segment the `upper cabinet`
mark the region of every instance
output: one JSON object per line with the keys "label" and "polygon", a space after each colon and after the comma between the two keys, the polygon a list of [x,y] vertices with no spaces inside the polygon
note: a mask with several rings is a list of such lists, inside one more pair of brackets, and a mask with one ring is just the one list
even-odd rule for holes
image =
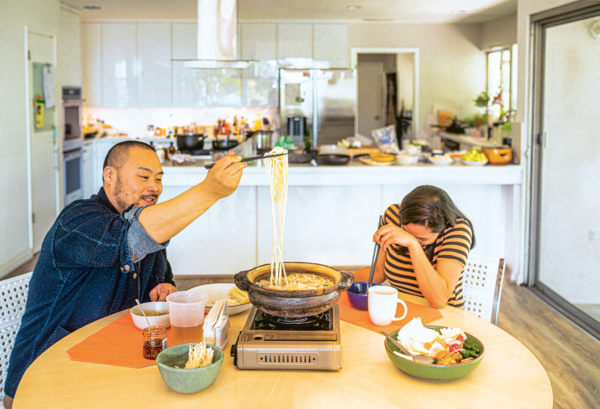
{"label": "upper cabinet", "polygon": [[172,23],[172,59],[197,59],[197,23]]}
{"label": "upper cabinet", "polygon": [[312,54],[312,24],[306,24],[287,23],[283,24],[278,24],[277,31],[277,58],[280,65],[290,61],[294,61],[302,64],[301,60],[307,62],[304,64],[311,64]]}
{"label": "upper cabinet", "polygon": [[82,59],[81,50],[81,20],[78,12],[65,7],[61,6],[60,15],[60,35],[57,42],[58,52],[58,63],[59,75],[61,86],[82,86],[82,70],[81,63]]}
{"label": "upper cabinet", "polygon": [[240,29],[238,35],[241,39],[241,58],[245,60],[276,60],[277,56],[276,43],[276,24],[272,23],[244,23],[239,25]]}
{"label": "upper cabinet", "polygon": [[136,57],[136,35],[137,25],[124,23],[104,23],[102,29],[102,98],[103,106],[110,107],[133,107],[138,106],[138,99],[139,81],[141,68]]}
{"label": "upper cabinet", "polygon": [[313,29],[313,56],[315,68],[349,68],[350,64],[349,59],[348,34],[348,24],[314,24]]}
{"label": "upper cabinet", "polygon": [[167,23],[139,23],[137,26],[137,59],[136,64],[139,68],[139,77],[138,82],[139,86],[138,101],[137,106],[142,107],[168,107],[172,106],[171,77],[171,24]]}
{"label": "upper cabinet", "polygon": [[173,61],[197,59],[197,24],[193,22],[83,22],[81,26],[82,48],[82,88],[85,106],[108,107],[223,107],[227,106],[276,107],[278,103],[278,88],[279,66],[302,68],[349,68],[348,24],[339,23],[239,22],[238,27],[238,38],[239,58],[259,61],[245,70],[195,70],[184,67],[184,61]]}
{"label": "upper cabinet", "polygon": [[105,106],[102,97],[103,93],[102,86],[102,24],[98,23],[81,23],[81,53],[82,75],[82,93],[84,106],[91,106],[100,107]]}

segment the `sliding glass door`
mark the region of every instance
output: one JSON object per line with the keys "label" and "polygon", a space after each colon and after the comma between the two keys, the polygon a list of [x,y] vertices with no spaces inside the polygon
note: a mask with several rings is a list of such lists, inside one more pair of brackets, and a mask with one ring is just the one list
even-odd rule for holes
{"label": "sliding glass door", "polygon": [[538,88],[535,94],[535,115],[537,147],[535,153],[537,195],[532,216],[536,230],[537,238],[534,251],[536,275],[535,288],[592,333],[600,334],[600,81],[600,10],[588,10],[584,13],[572,13],[540,22],[537,30],[536,71]]}

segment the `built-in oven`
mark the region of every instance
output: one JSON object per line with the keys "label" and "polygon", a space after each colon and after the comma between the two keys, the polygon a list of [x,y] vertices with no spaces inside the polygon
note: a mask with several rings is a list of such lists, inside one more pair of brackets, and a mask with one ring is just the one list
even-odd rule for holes
{"label": "built-in oven", "polygon": [[82,99],[80,87],[63,87],[62,92],[63,120],[63,178],[64,204],[65,206],[76,200],[83,198],[83,131],[81,123],[82,115]]}
{"label": "built-in oven", "polygon": [[80,149],[63,154],[64,164],[63,170],[64,178],[64,205],[66,206],[76,200],[83,199],[83,149]]}

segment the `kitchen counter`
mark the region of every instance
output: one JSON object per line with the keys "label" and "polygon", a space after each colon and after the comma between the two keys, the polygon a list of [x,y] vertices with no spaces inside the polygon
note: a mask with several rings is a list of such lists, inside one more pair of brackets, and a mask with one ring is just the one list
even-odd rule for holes
{"label": "kitchen counter", "polygon": [[[289,186],[283,251],[285,260],[314,262],[329,265],[364,265],[370,263],[373,249],[372,236],[376,229],[378,218],[390,204],[400,203],[406,194],[419,185],[430,184],[446,190],[457,205],[473,223],[477,242],[474,254],[505,257],[510,268],[518,270],[521,256],[519,202],[523,173],[522,166],[468,166],[460,164],[445,166],[422,164],[411,166],[370,166],[354,160],[347,166],[290,165],[288,182]],[[219,201],[207,212],[172,240],[168,248],[169,259],[175,273],[195,275],[232,274],[270,261],[272,249],[272,217],[269,184],[264,166],[250,166],[245,169],[238,189],[233,195]],[[172,198],[204,180],[207,173],[202,159],[196,166],[170,166],[166,161],[164,168],[162,201]]]}
{"label": "kitchen counter", "polygon": [[[445,189],[458,207],[473,222],[477,244],[473,254],[504,257],[513,274],[524,266],[523,220],[520,204],[524,168],[518,165],[496,166],[469,166],[458,164],[443,166],[430,164],[377,166],[366,165],[355,159],[346,166],[313,166],[309,164],[290,165],[288,201],[285,221],[284,256],[286,261],[303,261],[334,265],[365,265],[371,262],[373,247],[372,237],[379,217],[389,205],[399,203],[406,194],[419,185],[430,184]],[[219,201],[203,215],[170,241],[168,255],[175,275],[232,275],[238,272],[270,261],[272,250],[272,221],[270,192],[265,167],[254,165],[245,169],[239,187],[234,194]],[[195,166],[172,166],[167,160],[163,165],[164,172],[161,202],[171,199],[204,180],[208,171],[202,166],[213,161],[198,159]],[[84,156],[84,197],[94,194],[102,187],[102,165],[108,149],[123,138],[105,138],[86,144]]]}

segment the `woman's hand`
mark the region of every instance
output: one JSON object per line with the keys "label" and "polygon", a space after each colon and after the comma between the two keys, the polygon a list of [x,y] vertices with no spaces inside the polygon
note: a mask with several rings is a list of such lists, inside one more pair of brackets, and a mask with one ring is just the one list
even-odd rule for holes
{"label": "woman's hand", "polygon": [[401,228],[395,225],[389,224],[383,226],[377,230],[373,237],[373,241],[378,243],[385,254],[389,245],[395,244],[406,247],[408,247],[413,244],[417,241],[415,237]]}

